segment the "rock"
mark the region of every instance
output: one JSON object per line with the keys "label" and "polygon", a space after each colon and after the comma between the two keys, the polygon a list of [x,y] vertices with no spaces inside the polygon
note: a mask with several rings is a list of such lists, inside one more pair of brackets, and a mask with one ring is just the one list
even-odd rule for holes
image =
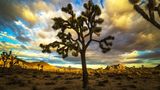
{"label": "rock", "polygon": [[113,71],[125,71],[126,69],[124,64],[119,64],[117,65],[107,66],[106,69],[112,72]]}

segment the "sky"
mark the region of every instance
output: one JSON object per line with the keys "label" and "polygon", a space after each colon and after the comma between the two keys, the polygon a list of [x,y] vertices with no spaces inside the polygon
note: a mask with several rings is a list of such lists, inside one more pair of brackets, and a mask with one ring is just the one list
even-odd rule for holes
{"label": "sky", "polygon": [[[14,55],[26,61],[32,62],[35,61],[44,61],[56,66],[64,66],[68,67],[69,65],[73,67],[81,67],[80,57],[76,57],[70,56],[64,59],[54,51],[50,54],[40,52],[42,50],[39,46],[40,43],[47,44],[53,42],[59,38],[56,37],[57,31],[53,30],[52,27],[53,23],[52,18],[57,17],[61,17],[65,19],[69,16],[61,11],[61,7],[65,6],[69,3],[71,3],[77,15],[79,15],[84,8],[82,7],[84,3],[89,0],[0,0],[0,52],[12,50]],[[91,43],[88,50],[86,54],[87,62],[89,68],[94,68],[105,67],[108,65],[112,65],[121,63],[127,66],[137,66],[137,67],[142,65],[150,67],[159,64],[160,60],[160,30],[155,27],[151,24],[145,20],[134,10],[132,5],[126,0],[93,0],[94,4],[98,4],[103,12],[100,17],[104,19],[104,23],[102,25],[102,30],[100,38],[105,37],[112,34],[115,38],[113,42],[112,50],[105,54],[102,53],[101,50],[96,43]]]}

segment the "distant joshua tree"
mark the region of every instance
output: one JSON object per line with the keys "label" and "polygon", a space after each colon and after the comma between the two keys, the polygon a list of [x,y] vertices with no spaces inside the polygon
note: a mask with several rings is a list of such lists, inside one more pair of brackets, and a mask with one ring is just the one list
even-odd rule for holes
{"label": "distant joshua tree", "polygon": [[37,64],[38,68],[39,71],[40,64]]}
{"label": "distant joshua tree", "polygon": [[[159,21],[160,17],[160,3],[158,0],[129,0],[131,3],[132,4],[134,5],[134,9],[141,15],[142,15],[144,19],[145,19],[151,23],[159,29],[160,29],[160,19]],[[156,17],[156,12],[159,16],[159,17]],[[146,6],[144,8],[141,6]]]}
{"label": "distant joshua tree", "polygon": [[[44,52],[51,53],[51,48],[56,48],[56,51],[60,54],[61,54],[63,58],[69,57],[68,56],[68,52],[72,52],[72,55],[76,57],[80,54],[82,64],[83,78],[83,87],[85,90],[88,89],[88,75],[86,63],[86,51],[91,42],[97,42],[102,50],[103,53],[105,53],[110,50],[112,45],[112,40],[115,38],[112,36],[108,36],[100,40],[96,40],[94,39],[94,35],[99,36],[102,29],[99,25],[103,23],[104,19],[98,17],[101,15],[101,10],[99,6],[94,4],[93,4],[92,0],[89,0],[88,2],[84,4],[85,11],[82,11],[81,15],[77,16],[76,16],[75,12],[74,12],[71,4],[68,4],[67,7],[63,7],[61,10],[66,13],[70,15],[70,17],[66,20],[60,17],[57,17],[53,18],[54,23],[53,28],[55,30],[60,30],[57,36],[60,40],[61,41],[55,41],[47,45],[40,44],[40,46],[43,50],[41,51]],[[68,29],[71,30],[76,33],[76,38],[74,35],[69,32],[67,32]]]}
{"label": "distant joshua tree", "polygon": [[10,58],[11,62],[10,60],[10,67],[11,69],[14,65],[19,63],[18,59],[17,61],[17,56],[15,56],[11,55]]}
{"label": "distant joshua tree", "polygon": [[45,66],[41,65],[41,71],[43,71],[43,67]]}
{"label": "distant joshua tree", "polygon": [[5,68],[8,60],[9,60],[12,53],[12,51],[8,52],[10,53],[4,52],[2,52],[1,57],[2,62],[3,60],[3,67]]}

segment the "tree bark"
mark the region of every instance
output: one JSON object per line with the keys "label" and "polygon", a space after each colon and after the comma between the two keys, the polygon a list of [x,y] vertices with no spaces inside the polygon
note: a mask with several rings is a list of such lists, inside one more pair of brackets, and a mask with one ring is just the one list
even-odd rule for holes
{"label": "tree bark", "polygon": [[86,61],[85,51],[81,52],[81,59],[82,65],[83,79],[83,88],[84,90],[88,90],[88,74],[87,70]]}
{"label": "tree bark", "polygon": [[4,61],[3,68],[7,67],[6,66],[6,61]]}
{"label": "tree bark", "polygon": [[6,68],[6,61],[3,61],[3,65],[2,72],[4,72]]}

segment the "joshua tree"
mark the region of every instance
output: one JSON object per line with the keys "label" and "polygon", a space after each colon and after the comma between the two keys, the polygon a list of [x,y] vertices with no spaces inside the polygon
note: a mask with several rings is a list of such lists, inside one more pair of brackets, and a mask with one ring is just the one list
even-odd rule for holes
{"label": "joshua tree", "polygon": [[43,67],[45,66],[41,65],[41,71],[43,71]]}
{"label": "joshua tree", "polygon": [[10,60],[10,67],[11,69],[14,65],[19,63],[18,59],[17,61],[17,56],[15,56],[11,55],[10,58],[11,62]]}
{"label": "joshua tree", "polygon": [[[57,36],[60,40],[61,41],[54,41],[54,42],[47,45],[40,44],[40,46],[43,50],[41,51],[44,52],[51,53],[51,48],[56,48],[56,52],[57,52],[62,55],[62,58],[66,58],[67,57],[69,53],[67,52],[71,52],[73,56],[77,57],[80,54],[82,66],[83,76],[83,88],[86,89],[88,88],[88,74],[86,64],[86,51],[91,42],[97,42],[102,50],[103,53],[105,53],[111,49],[112,43],[111,41],[115,38],[112,36],[108,36],[100,40],[98,40],[94,39],[94,36],[99,36],[102,29],[99,25],[103,23],[104,19],[98,17],[101,15],[101,10],[99,6],[94,4],[93,4],[92,0],[89,0],[88,2],[84,4],[85,11],[82,11],[81,15],[77,16],[76,16],[75,12],[74,12],[71,4],[69,4],[61,9],[64,12],[70,15],[70,17],[66,20],[60,17],[57,17],[53,18],[54,23],[53,28],[55,30],[60,30]],[[76,33],[73,37],[73,32],[71,35],[71,32],[67,32],[68,29],[71,30]]]}
{"label": "joshua tree", "polygon": [[[159,16],[160,17],[160,3],[156,2],[158,0],[144,0],[146,1],[142,0],[129,0],[131,3],[132,4],[134,5],[134,9],[140,14],[142,15],[144,19],[145,19],[151,23],[155,26],[160,29],[160,21],[159,20],[160,18],[157,17],[156,16],[156,12]],[[141,6],[146,6],[144,8]]]}
{"label": "joshua tree", "polygon": [[6,66],[6,64],[9,59],[10,55],[11,57],[12,51],[10,51],[9,54],[6,52],[2,52],[1,57],[2,60],[4,64],[3,65],[4,69]]}
{"label": "joshua tree", "polygon": [[38,68],[39,71],[40,64],[37,64]]}

